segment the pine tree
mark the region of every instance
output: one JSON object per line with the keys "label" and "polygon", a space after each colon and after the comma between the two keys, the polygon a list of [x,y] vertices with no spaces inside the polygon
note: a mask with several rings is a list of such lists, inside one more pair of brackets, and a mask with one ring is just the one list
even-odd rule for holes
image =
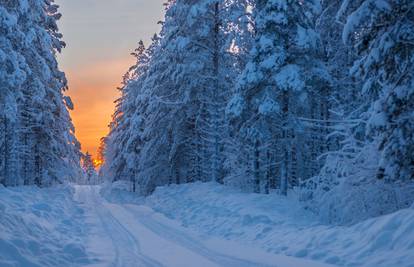
{"label": "pine tree", "polygon": [[[2,105],[1,112],[4,128],[3,140],[7,140],[4,151],[5,158],[1,160],[3,168],[3,174],[11,176],[1,178],[8,185],[35,184],[44,186],[70,179],[74,180],[79,173],[80,145],[74,136],[74,130],[67,109],[73,106],[69,97],[63,96],[63,91],[67,89],[64,73],[60,72],[57,65],[56,55],[65,45],[61,40],[56,23],[60,16],[57,10],[58,6],[51,1],[30,0],[32,1],[0,1],[0,12],[2,17],[1,32],[1,60],[5,60],[6,64],[1,64],[2,68],[0,72],[2,96],[0,100]],[[4,52],[8,53],[7,58],[3,56]],[[12,137],[11,132],[15,133]]]}
{"label": "pine tree", "polygon": [[106,176],[113,181],[120,180],[127,180],[133,182],[133,191],[135,191],[136,179],[136,166],[140,156],[138,152],[139,148],[137,147],[140,136],[137,124],[139,120],[137,112],[145,105],[137,105],[136,102],[140,92],[139,82],[142,81],[148,59],[147,51],[142,41],[140,41],[138,46],[132,54],[136,58],[137,62],[124,76],[123,85],[119,90],[121,91],[121,97],[115,102],[117,103],[116,110],[113,117],[113,121],[111,125],[111,131],[108,137],[104,138],[103,142],[105,147],[106,161],[100,173],[110,172]]}
{"label": "pine tree", "polygon": [[363,95],[371,100],[372,104],[367,114],[368,126],[368,134],[378,145],[377,149],[381,155],[377,173],[377,178],[395,182],[400,181],[409,182],[414,176],[414,159],[411,152],[414,148],[413,122],[414,98],[413,86],[414,82],[414,46],[412,42],[414,34],[414,5],[412,1],[398,0],[389,0],[381,2],[367,1],[351,1],[357,6],[348,17],[343,36],[345,41],[352,43],[361,57],[355,62],[352,72],[356,77],[363,80]]}
{"label": "pine tree", "polygon": [[85,152],[87,153],[82,156],[82,168],[85,174],[85,184],[94,184],[97,177],[97,175],[95,167],[94,162],[91,155],[90,156],[89,152]]}
{"label": "pine tree", "polygon": [[[146,195],[158,185],[190,182],[198,180],[206,181],[213,180],[222,182],[225,175],[223,163],[225,159],[224,151],[228,132],[226,126],[224,110],[238,71],[235,67],[243,63],[240,57],[245,49],[242,38],[248,35],[242,30],[249,25],[243,20],[243,26],[239,26],[246,12],[248,1],[237,2],[231,1],[215,1],[209,0],[198,2],[184,1],[170,1],[166,6],[167,10],[160,36],[155,37],[151,46],[146,51],[141,44],[135,52],[138,64],[130,69],[134,75],[128,75],[128,80],[122,92],[123,97],[119,100],[111,132],[107,141],[107,163],[104,167],[113,178],[120,179],[120,173],[126,174],[125,179],[131,179]],[[124,96],[124,89],[133,92],[133,96]],[[133,109],[125,108],[131,102]]]}
{"label": "pine tree", "polygon": [[318,212],[327,221],[339,223],[348,223],[390,212],[410,205],[413,201],[414,187],[412,181],[413,173],[412,156],[412,115],[413,111],[412,98],[412,88],[414,71],[413,64],[413,46],[411,42],[413,34],[413,4],[409,1],[371,1],[343,1],[336,18],[344,22],[342,37],[344,43],[352,48],[354,63],[347,68],[354,80],[355,89],[361,90],[356,95],[354,90],[343,93],[342,104],[352,117],[344,120],[335,126],[339,134],[343,136],[341,140],[342,147],[329,158],[320,175],[312,181],[313,188],[309,193],[311,201],[306,197],[310,207]]}
{"label": "pine tree", "polygon": [[245,149],[249,156],[249,162],[241,161],[243,165],[249,164],[245,176],[251,178],[246,183],[256,192],[269,192],[269,187],[276,184],[274,176],[280,176],[279,187],[284,195],[288,187],[300,185],[301,180],[311,177],[317,170],[312,169],[319,163],[315,160],[323,150],[324,140],[326,133],[322,132],[315,134],[305,129],[305,122],[315,120],[324,120],[328,117],[329,76],[323,63],[321,52],[318,48],[321,40],[315,30],[314,21],[320,8],[317,1],[308,1],[304,3],[297,1],[257,1],[254,10],[255,32],[255,46],[251,53],[251,59],[240,78],[239,89],[228,105],[228,113],[241,135],[240,142],[245,144]]}
{"label": "pine tree", "polygon": [[1,170],[0,179],[0,183],[7,185],[15,185],[19,182],[19,178],[15,176],[18,169],[17,160],[17,150],[18,145],[16,135],[14,134],[18,126],[18,116],[17,103],[21,98],[22,90],[21,88],[27,76],[30,72],[30,68],[25,61],[24,57],[19,50],[17,44],[21,44],[23,35],[22,26],[18,24],[18,19],[21,14],[21,8],[18,3],[12,3],[0,2],[0,17],[1,21],[0,26],[0,115],[0,166]]}

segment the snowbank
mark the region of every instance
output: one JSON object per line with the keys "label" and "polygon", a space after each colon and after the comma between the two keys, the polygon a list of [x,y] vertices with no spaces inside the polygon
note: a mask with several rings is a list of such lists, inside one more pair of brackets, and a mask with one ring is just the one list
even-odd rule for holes
{"label": "snowbank", "polygon": [[414,208],[407,209],[388,215],[368,220],[352,226],[335,226],[323,225],[309,212],[302,209],[300,204],[293,199],[289,199],[276,195],[263,195],[242,193],[236,190],[213,183],[197,183],[184,185],[163,187],[157,188],[153,195],[145,199],[145,204],[172,219],[179,221],[182,225],[202,233],[208,238],[219,237],[261,247],[270,252],[311,259],[341,266],[404,267],[412,267],[414,262]]}
{"label": "snowbank", "polygon": [[123,204],[143,204],[144,197],[137,196],[137,193],[132,192],[133,186],[131,182],[127,181],[117,181],[113,183],[107,182],[103,184],[101,188],[100,193],[106,200],[112,203]]}
{"label": "snowbank", "polygon": [[73,193],[71,187],[58,187],[51,189],[41,189],[34,187],[29,187],[7,188],[0,186],[0,266],[54,266],[83,266],[91,262],[86,255],[86,251],[82,244],[85,231],[82,227],[83,216],[83,212],[72,199]]}

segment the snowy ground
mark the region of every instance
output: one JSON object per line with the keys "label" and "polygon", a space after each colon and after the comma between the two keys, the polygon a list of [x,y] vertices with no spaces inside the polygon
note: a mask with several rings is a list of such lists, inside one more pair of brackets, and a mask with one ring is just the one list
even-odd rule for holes
{"label": "snowy ground", "polygon": [[414,209],[410,209],[348,227],[323,226],[310,214],[302,210],[299,204],[281,197],[246,194],[213,183],[175,186],[159,188],[151,197],[144,199],[123,191],[106,189],[102,191],[105,198],[100,195],[101,188],[97,186],[80,186],[38,190],[31,187],[12,189],[0,188],[0,266],[175,266],[179,267],[220,266],[273,266],[278,267],[361,266],[408,267],[414,266]]}
{"label": "snowy ground", "polygon": [[369,220],[349,227],[327,226],[321,225],[313,215],[303,210],[300,205],[292,199],[287,199],[277,195],[268,196],[253,194],[245,194],[233,189],[212,183],[208,184],[197,184],[159,188],[151,197],[146,200],[146,204],[150,206],[155,210],[181,222],[185,225],[209,236],[216,236],[258,246],[270,252],[315,260],[342,266],[399,267],[414,267],[414,209],[403,210],[393,214]]}
{"label": "snowy ground", "polygon": [[83,242],[83,236],[87,233],[83,223],[85,219],[83,211],[72,197],[73,189],[68,187],[59,187],[51,189],[39,189],[35,187],[5,188],[0,185],[0,266],[22,266],[26,267],[39,266],[82,266],[92,262],[88,257]]}
{"label": "snowy ground", "polygon": [[93,233],[88,237],[87,246],[93,257],[103,259],[97,266],[171,266],[182,267],[201,266],[233,266],[237,267],[260,266],[293,266],[297,267],[314,266],[329,266],[327,265],[300,259],[268,253],[232,242],[223,240],[217,240],[212,244],[204,242],[204,238],[196,233],[184,228],[177,223],[154,211],[147,206],[127,204],[116,204],[110,203],[103,199],[99,193],[101,187],[83,186],[76,186],[75,198],[82,206],[88,216],[87,220],[89,225],[93,225]]}
{"label": "snowy ground", "polygon": [[[231,188],[212,183],[195,183],[191,184],[158,188],[153,195],[144,200],[135,199],[136,204],[141,202],[145,205],[190,229],[204,236],[204,244],[214,244],[215,240],[232,240],[238,243],[256,247],[271,253],[284,255],[313,260],[340,266],[390,267],[414,267],[414,207],[388,215],[368,220],[352,226],[331,226],[321,224],[313,214],[304,210],[294,197],[289,199],[276,195],[269,195],[247,194]],[[134,200],[130,194],[117,190],[112,190],[112,194],[104,194],[112,201],[126,202]]]}

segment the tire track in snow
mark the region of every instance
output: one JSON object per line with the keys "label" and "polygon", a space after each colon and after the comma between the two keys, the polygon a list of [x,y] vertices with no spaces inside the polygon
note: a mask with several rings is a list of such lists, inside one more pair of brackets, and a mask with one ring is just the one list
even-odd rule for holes
{"label": "tire track in snow", "polygon": [[[83,202],[88,215],[95,220],[90,224],[98,230],[96,240],[103,240],[102,236],[106,237],[112,244],[113,248],[107,248],[103,253],[109,250],[116,252],[114,257],[104,266],[105,261],[98,262],[97,266],[131,267],[217,267],[307,267],[311,266],[326,267],[331,265],[280,255],[269,254],[262,251],[255,251],[253,247],[244,252],[246,248],[238,247],[236,243],[220,243],[218,246],[220,250],[215,249],[194,236],[192,232],[186,232],[183,228],[146,206],[115,204],[109,203],[100,196],[100,186],[77,186],[75,197],[79,202]],[[235,251],[228,250],[232,245],[241,250]],[[95,242],[95,249],[99,247],[99,242]],[[218,241],[225,242],[225,240]]]}
{"label": "tire track in snow", "polygon": [[108,264],[109,266],[118,267],[163,267],[163,265],[155,260],[152,259],[145,256],[140,253],[140,244],[133,236],[111,213],[103,204],[100,196],[98,187],[77,186],[76,188],[77,192],[77,197],[84,205],[88,210],[95,213],[104,230],[104,232],[112,242],[115,254],[115,258],[113,262]]}
{"label": "tire track in snow", "polygon": [[215,252],[210,250],[200,243],[190,237],[186,234],[161,223],[156,220],[150,218],[156,212],[152,211],[144,212],[139,206],[135,207],[132,205],[128,205],[129,210],[125,207],[122,207],[122,209],[131,214],[138,221],[156,234],[165,238],[197,253],[222,266],[228,267],[232,266],[237,267],[277,267],[277,264],[271,265],[267,265],[262,263],[254,262],[233,257]]}

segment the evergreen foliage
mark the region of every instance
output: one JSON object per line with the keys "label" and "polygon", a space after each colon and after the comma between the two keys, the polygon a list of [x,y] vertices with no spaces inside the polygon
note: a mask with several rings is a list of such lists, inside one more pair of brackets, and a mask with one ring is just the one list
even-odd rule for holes
{"label": "evergreen foliage", "polygon": [[305,205],[328,220],[343,223],[385,213],[411,205],[414,199],[413,77],[414,73],[413,52],[414,7],[411,0],[340,0],[328,1],[308,0],[200,0],[170,0],[166,5],[166,14],[160,34],[155,36],[151,45],[146,50],[141,42],[134,54],[138,63],[131,68],[125,78],[111,126],[111,132],[105,139],[106,162],[103,169],[109,180],[127,180],[132,182],[133,190],[145,195],[150,194],[156,186],[201,181],[213,181],[239,187],[249,192],[286,194],[293,189],[298,189]]}
{"label": "evergreen foliage", "polygon": [[35,185],[44,186],[69,180],[73,181],[81,174],[79,166],[80,154],[80,145],[74,135],[74,129],[68,111],[73,105],[69,97],[63,94],[67,87],[67,83],[64,73],[59,70],[56,59],[56,55],[65,45],[58,30],[56,22],[61,16],[58,12],[58,6],[50,0],[20,0],[16,1],[0,0],[0,132],[1,138],[0,155],[0,183],[7,185]]}

